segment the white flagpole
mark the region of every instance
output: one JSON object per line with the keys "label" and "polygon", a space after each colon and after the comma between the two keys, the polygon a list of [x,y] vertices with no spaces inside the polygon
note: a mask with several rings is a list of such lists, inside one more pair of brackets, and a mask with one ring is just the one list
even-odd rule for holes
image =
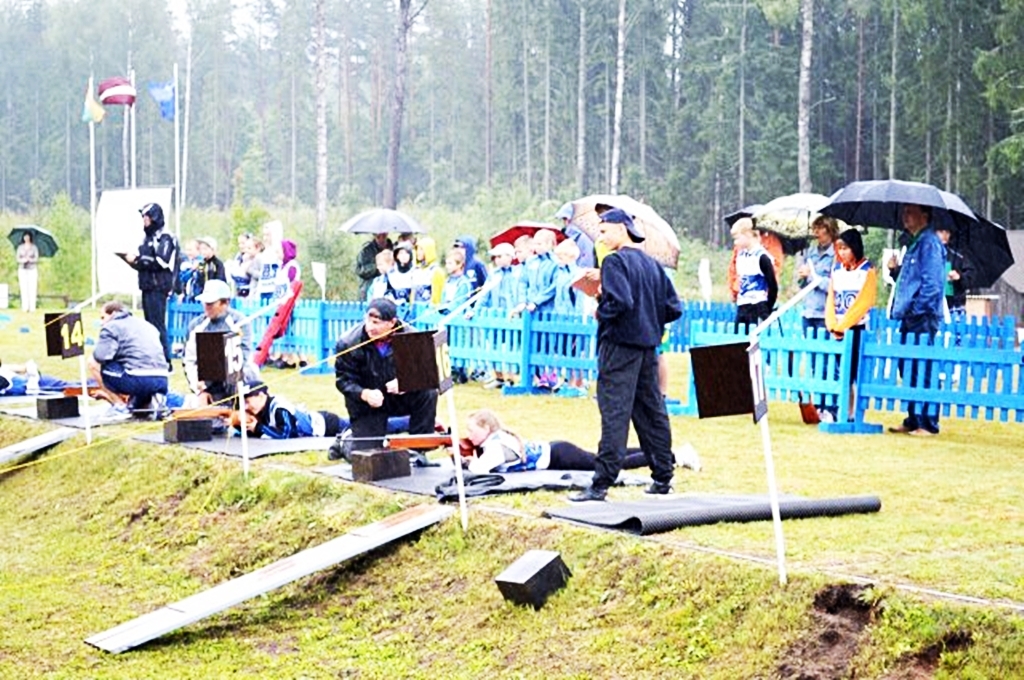
{"label": "white flagpole", "polygon": [[[98,277],[96,231],[96,164],[95,141],[95,123],[92,118],[92,112],[90,111],[89,129],[90,157],[90,232],[91,254],[91,289],[94,300],[98,290]],[[89,77],[89,93],[91,97],[94,84],[93,77]]]}
{"label": "white flagpole", "polygon": [[175,153],[174,160],[175,166],[174,170],[175,176],[174,182],[175,186],[175,235],[179,244],[181,237],[180,233],[181,217],[183,209],[182,201],[181,174],[180,165],[181,159],[179,129],[180,125],[179,118],[178,95],[178,65],[176,62],[173,67],[174,122],[174,145]]}
{"label": "white flagpole", "polygon": [[[130,122],[130,137],[131,159],[131,189],[136,188],[136,137],[135,114],[135,109],[134,104],[128,106],[128,115]],[[131,68],[129,77],[132,87],[135,88],[135,70]]]}
{"label": "white flagpole", "polygon": [[181,175],[180,179],[181,183],[180,196],[182,206],[187,202],[187,177],[188,155],[189,123],[192,52],[192,41],[190,31],[187,52],[186,74],[183,131],[182,160]]}

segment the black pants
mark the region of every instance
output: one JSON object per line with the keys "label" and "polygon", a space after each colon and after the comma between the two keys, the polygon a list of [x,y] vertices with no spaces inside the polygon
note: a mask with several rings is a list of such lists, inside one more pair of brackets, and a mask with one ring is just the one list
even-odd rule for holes
{"label": "black pants", "polygon": [[152,290],[141,291],[141,297],[144,319],[159,330],[161,344],[164,350],[165,357],[170,365],[171,359],[171,350],[166,327],[166,310],[168,293],[162,291]]}
{"label": "black pants", "polygon": [[323,436],[328,437],[336,436],[342,430],[340,417],[336,414],[328,411],[320,411],[320,413],[324,419],[325,423],[325,431]]}
{"label": "black pants", "polygon": [[[921,344],[932,344],[940,324],[939,317],[917,316],[902,319],[900,325],[900,344],[914,344],[913,334],[921,334]],[[910,430],[924,429],[933,433],[939,433],[939,403],[908,402],[908,417],[903,421],[903,425]],[[905,386],[916,387],[938,387],[937,383],[931,383],[932,360],[900,360],[899,367]]]}
{"label": "black pants", "polygon": [[769,317],[772,311],[767,301],[757,303],[738,305],[735,322],[735,331],[738,332],[748,333],[752,329],[747,326],[752,325],[756,326]]}
{"label": "black pants", "polygon": [[[596,455],[570,442],[564,441],[551,441],[550,446],[551,457],[548,469],[559,470],[570,470],[591,471],[595,470]],[[641,448],[627,448],[622,469],[634,469],[644,467],[648,464],[646,457]]]}
{"label": "black pants", "polygon": [[345,402],[348,413],[354,442],[353,450],[361,450],[379,448],[386,433],[388,418],[394,416],[409,416],[409,434],[431,434],[435,432],[436,412],[438,394],[436,390],[423,390],[395,395],[385,393],[383,405],[379,408],[373,408],[356,396],[345,395]]}
{"label": "black pants", "polygon": [[601,415],[601,437],[592,486],[598,490],[605,490],[614,483],[624,464],[630,421],[636,430],[640,445],[655,482],[669,485],[673,475],[673,455],[671,451],[671,431],[657,376],[658,361],[655,348],[641,348],[602,342],[598,349],[597,401]]}

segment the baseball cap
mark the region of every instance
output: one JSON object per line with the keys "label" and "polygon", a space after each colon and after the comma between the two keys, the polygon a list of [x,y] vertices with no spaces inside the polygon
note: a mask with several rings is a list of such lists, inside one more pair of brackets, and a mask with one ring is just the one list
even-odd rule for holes
{"label": "baseball cap", "polygon": [[631,239],[635,243],[643,242],[645,238],[637,229],[631,216],[620,208],[613,208],[600,215],[601,222],[622,224],[624,225]]}
{"label": "baseball cap", "polygon": [[368,316],[372,311],[381,321],[390,321],[396,318],[397,314],[397,308],[394,302],[386,298],[377,298],[368,303],[367,312]]}
{"label": "baseball cap", "polygon": [[202,303],[211,303],[226,299],[230,299],[232,295],[230,288],[226,282],[219,279],[212,279],[205,282],[204,289],[195,299]]}

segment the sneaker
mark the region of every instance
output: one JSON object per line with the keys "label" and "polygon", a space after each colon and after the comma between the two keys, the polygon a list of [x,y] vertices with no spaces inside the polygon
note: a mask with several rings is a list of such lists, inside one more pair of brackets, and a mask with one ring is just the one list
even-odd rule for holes
{"label": "sneaker", "polygon": [[915,437],[932,437],[937,435],[939,433],[922,428],[920,428],[909,432],[908,434]]}
{"label": "sneaker", "polygon": [[819,418],[820,423],[832,423],[836,422],[834,414],[828,410],[824,409],[818,410]]}
{"label": "sneaker", "polygon": [[696,472],[701,472],[702,466],[699,456],[694,448],[691,444],[687,443],[673,451],[676,466],[691,469]]}
{"label": "sneaker", "polygon": [[503,380],[495,378],[493,378],[482,385],[485,389],[498,389],[502,388],[505,384]]}
{"label": "sneaker", "polygon": [[342,460],[351,463],[351,456],[353,447],[352,434],[352,430],[347,428],[337,435],[335,441],[330,447],[328,451],[328,459],[332,461]]}
{"label": "sneaker", "polygon": [[131,418],[131,412],[126,404],[113,404],[99,417],[102,419],[108,421],[112,421],[127,420]]}
{"label": "sneaker", "polygon": [[605,501],[606,497],[607,491],[603,489],[597,489],[591,486],[590,486],[575,494],[569,495],[568,500],[572,502],[601,501]]}
{"label": "sneaker", "polygon": [[913,431],[905,425],[902,424],[898,426],[893,426],[888,428],[888,432],[893,433],[904,434],[908,434]]}
{"label": "sneaker", "polygon": [[673,491],[671,484],[655,482],[653,482],[650,486],[645,489],[645,493],[651,495],[671,495]]}
{"label": "sneaker", "polygon": [[40,394],[40,376],[37,365],[32,359],[25,362],[26,378],[26,394],[31,395]]}
{"label": "sneaker", "polygon": [[157,421],[163,420],[170,415],[170,411],[167,405],[167,394],[153,394],[151,399],[149,408],[150,412],[149,416],[152,420]]}

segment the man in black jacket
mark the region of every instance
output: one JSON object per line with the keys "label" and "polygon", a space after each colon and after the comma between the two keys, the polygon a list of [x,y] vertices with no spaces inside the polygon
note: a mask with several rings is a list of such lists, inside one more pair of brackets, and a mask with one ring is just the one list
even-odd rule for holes
{"label": "man in black jacket", "polygon": [[120,255],[128,264],[137,270],[142,302],[144,318],[158,329],[165,357],[169,366],[171,361],[171,350],[166,328],[166,312],[167,300],[173,288],[176,268],[177,244],[173,236],[164,227],[164,216],[161,206],[151,202],[140,209],[145,235],[137,254],[127,253]]}
{"label": "man in black jacket", "polygon": [[410,416],[409,434],[431,434],[435,432],[436,409],[438,395],[436,389],[399,393],[390,336],[401,332],[395,304],[388,299],[378,298],[369,303],[364,323],[342,336],[335,347],[336,388],[343,395],[350,420],[355,449],[370,449],[380,447],[387,430],[388,416]]}
{"label": "man in black jacket", "polygon": [[598,322],[598,366],[597,399],[601,417],[601,435],[592,486],[569,498],[574,501],[602,500],[622,469],[631,420],[652,472],[653,483],[646,493],[671,494],[674,460],[671,445],[671,431],[658,380],[657,348],[661,342],[664,326],[682,316],[681,304],[668,275],[654,259],[632,245],[644,241],[628,213],[614,208],[601,215],[600,240],[613,251],[601,263],[597,316]]}
{"label": "man in black jacket", "polygon": [[950,228],[946,225],[940,223],[935,229],[936,234],[946,248],[946,277],[944,287],[944,294],[952,322],[965,321],[967,316],[966,309],[967,290],[972,287],[973,267],[968,259],[949,245],[951,234]]}

